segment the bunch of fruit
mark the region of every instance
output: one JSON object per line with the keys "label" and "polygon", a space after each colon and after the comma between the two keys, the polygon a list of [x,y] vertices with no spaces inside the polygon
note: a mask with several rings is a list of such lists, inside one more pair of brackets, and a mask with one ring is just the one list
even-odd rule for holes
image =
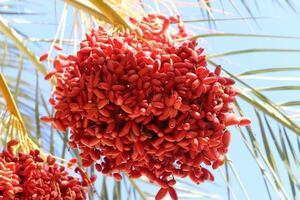
{"label": "bunch of fruit", "polygon": [[86,199],[87,187],[91,182],[86,175],[82,176],[82,181],[78,178],[69,175],[63,166],[58,165],[53,157],[49,156],[47,157],[46,162],[39,154],[41,153],[37,150],[31,150],[29,154],[19,152],[16,156],[11,148],[19,143],[15,140],[12,140],[7,143],[6,147],[0,154],[0,200],[38,200],[42,199],[49,200],[53,199],[62,200],[82,200]]}
{"label": "bunch of fruit", "polygon": [[[81,152],[82,164],[87,167],[95,163],[97,170],[107,175],[114,176],[116,180],[122,180],[121,172],[126,172],[130,178],[138,178],[143,175],[147,176],[150,181],[159,184],[161,188],[156,198],[161,200],[168,192],[174,200],[178,197],[172,186],[176,183],[175,177],[188,177],[197,184],[214,179],[213,175],[204,166],[210,166],[214,169],[222,165],[230,142],[230,134],[226,127],[233,125],[248,125],[251,121],[245,117],[239,118],[233,114],[231,104],[239,93],[233,88],[234,80],[221,76],[221,67],[219,66],[213,71],[209,70],[202,48],[197,48],[197,42],[192,40],[177,44],[174,40],[188,36],[179,17],[172,17],[168,18],[158,15],[149,15],[138,22],[131,18],[131,22],[135,27],[133,32],[119,32],[111,35],[102,27],[92,30],[80,44],[80,49],[76,55],[58,55],[54,61],[54,70],[47,75],[46,80],[55,75],[57,85],[50,102],[55,109],[54,116],[42,117],[45,122],[50,122],[59,130],[65,132],[68,127],[71,131],[69,145],[73,148],[79,148]],[[171,24],[177,24],[178,32],[171,32]]]}

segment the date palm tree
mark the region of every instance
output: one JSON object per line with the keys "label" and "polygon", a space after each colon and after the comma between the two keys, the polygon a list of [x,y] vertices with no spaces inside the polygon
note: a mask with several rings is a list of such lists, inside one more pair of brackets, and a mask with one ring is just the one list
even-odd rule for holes
{"label": "date palm tree", "polygon": [[[216,178],[216,182],[196,185],[184,179],[180,180],[176,187],[180,199],[299,199],[300,183],[300,129],[299,60],[300,48],[295,45],[299,44],[300,37],[292,33],[298,29],[285,25],[289,22],[282,20],[279,16],[289,14],[289,19],[294,20],[294,27],[299,25],[298,11],[299,3],[295,0],[275,0],[271,2],[251,0],[193,0],[189,1],[171,0],[62,0],[41,1],[35,0],[2,0],[0,4],[0,66],[1,76],[0,83],[2,94],[0,101],[0,138],[3,145],[15,134],[26,134],[34,147],[61,158],[62,162],[72,157],[79,157],[77,151],[68,149],[68,133],[60,133],[47,124],[41,123],[39,117],[45,115],[50,115],[53,111],[47,103],[55,83],[46,81],[43,78],[52,67],[52,58],[45,64],[40,62],[38,58],[43,52],[48,52],[51,58],[55,55],[53,48],[55,44],[61,45],[66,52],[73,53],[79,48],[79,41],[85,37],[84,33],[91,27],[104,25],[108,28],[128,28],[128,17],[139,19],[148,13],[154,12],[169,15],[180,15],[187,28],[206,50],[208,61],[212,69],[218,64],[222,64],[226,75],[234,79],[241,94],[235,101],[236,108],[235,112],[240,115],[246,115],[252,119],[252,125],[244,128],[232,128],[233,136],[232,149],[227,156],[224,166],[214,172]],[[126,178],[121,182],[116,182],[98,173],[93,167],[87,170],[89,174],[97,173],[99,179],[89,191],[89,199],[151,199],[158,188],[143,178],[136,180]],[[265,27],[276,27],[272,32],[265,33]],[[293,66],[283,66],[285,62]],[[188,39],[183,37],[178,42]],[[289,61],[283,62],[285,56]],[[19,123],[12,123],[15,119]],[[290,31],[283,28],[288,27]]]}

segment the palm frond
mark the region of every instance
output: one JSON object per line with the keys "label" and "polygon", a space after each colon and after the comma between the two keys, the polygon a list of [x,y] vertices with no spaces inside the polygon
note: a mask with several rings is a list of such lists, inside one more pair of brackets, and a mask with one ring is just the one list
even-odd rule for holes
{"label": "palm frond", "polygon": [[0,16],[0,30],[4,35],[12,40],[18,49],[28,57],[32,63],[36,66],[37,70],[41,72],[44,75],[48,74],[47,73],[47,71],[45,67],[39,62],[37,58],[32,51],[31,51],[24,45],[23,40],[19,34],[12,28],[10,27],[4,18]]}

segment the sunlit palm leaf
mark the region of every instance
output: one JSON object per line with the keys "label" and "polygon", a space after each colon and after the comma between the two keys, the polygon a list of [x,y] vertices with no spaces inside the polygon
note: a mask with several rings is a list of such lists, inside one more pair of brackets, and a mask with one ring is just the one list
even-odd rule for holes
{"label": "sunlit palm leaf", "polygon": [[97,10],[82,2],[77,0],[64,0],[64,1],[72,6],[73,6],[78,9],[90,14],[92,16],[99,20],[111,23],[111,22],[107,17]]}
{"label": "sunlit palm leaf", "polygon": [[24,45],[23,40],[19,34],[12,28],[9,26],[4,18],[0,16],[0,31],[7,37],[11,39],[19,50],[27,56],[30,60],[36,67],[38,71],[45,75],[47,74],[47,71],[45,67],[38,61],[37,56],[36,56]]}
{"label": "sunlit palm leaf", "polygon": [[241,77],[239,76],[254,75],[264,73],[272,73],[277,72],[296,71],[300,71],[300,67],[282,67],[278,68],[270,68],[254,70],[244,72],[236,76]]}
{"label": "sunlit palm leaf", "polygon": [[188,39],[193,39],[213,37],[245,37],[262,38],[279,39],[300,39],[300,37],[295,36],[291,36],[273,35],[269,35],[251,34],[233,33],[213,33],[211,34],[205,34],[197,35],[186,38],[175,40],[178,41],[184,41]]}

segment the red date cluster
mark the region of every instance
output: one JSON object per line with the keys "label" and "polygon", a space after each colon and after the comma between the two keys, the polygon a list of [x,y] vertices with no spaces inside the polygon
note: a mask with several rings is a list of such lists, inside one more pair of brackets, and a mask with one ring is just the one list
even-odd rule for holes
{"label": "red date cluster", "polygon": [[64,167],[58,165],[53,157],[48,156],[46,162],[41,157],[38,150],[31,150],[29,154],[19,153],[16,157],[12,150],[12,146],[13,146],[19,143],[15,140],[11,140],[7,145],[7,146],[0,154],[0,200],[7,200],[11,199],[14,200],[18,199],[21,200],[38,200],[42,199],[49,200],[55,199],[60,200],[82,200],[86,199],[87,186],[91,181],[84,177],[82,182],[77,178],[71,176],[66,172]]}
{"label": "red date cluster", "polygon": [[[131,18],[130,17],[130,22],[135,26],[134,30],[136,35],[140,38],[145,39],[148,41],[152,41],[151,44],[157,47],[159,46],[157,45],[164,46],[169,45],[173,46],[175,41],[173,40],[187,37],[188,35],[184,26],[184,25],[179,16],[172,16],[168,18],[166,16],[153,14],[149,14],[149,15],[145,17],[140,21],[135,20],[137,19]],[[170,25],[174,25],[178,28],[176,29],[170,29],[173,27]]]}
{"label": "red date cluster", "polygon": [[[246,118],[238,118],[232,112],[231,102],[238,93],[231,86],[235,83],[232,79],[220,76],[222,67],[218,66],[214,71],[209,71],[202,47],[198,49],[196,41],[188,41],[181,44],[175,44],[173,40],[187,35],[179,17],[167,17],[156,15],[149,15],[140,22],[130,21],[137,26],[133,33],[124,32],[113,35],[107,33],[103,27],[92,30],[80,44],[80,49],[76,55],[58,55],[54,62],[55,70],[47,75],[47,79],[54,75],[57,81],[57,85],[50,102],[55,108],[54,116],[41,118],[45,121],[50,122],[59,130],[65,132],[67,127],[71,129],[71,135],[69,141],[70,146],[81,150],[82,165],[87,167],[95,163],[96,169],[104,174],[112,176],[117,180],[122,180],[121,172],[126,172],[130,178],[138,178],[144,175],[152,182],[158,183],[161,187],[155,199],[162,199],[168,192],[173,199],[177,199],[177,195],[172,186],[176,183],[175,176],[183,178],[188,177],[194,182],[198,184],[206,180],[214,180],[213,175],[202,164],[208,165],[215,169],[224,163],[224,155],[228,150],[228,146],[230,142],[230,134],[226,127],[232,125],[247,125],[251,122]],[[170,24],[177,24],[179,32],[173,34],[170,30]]]}

